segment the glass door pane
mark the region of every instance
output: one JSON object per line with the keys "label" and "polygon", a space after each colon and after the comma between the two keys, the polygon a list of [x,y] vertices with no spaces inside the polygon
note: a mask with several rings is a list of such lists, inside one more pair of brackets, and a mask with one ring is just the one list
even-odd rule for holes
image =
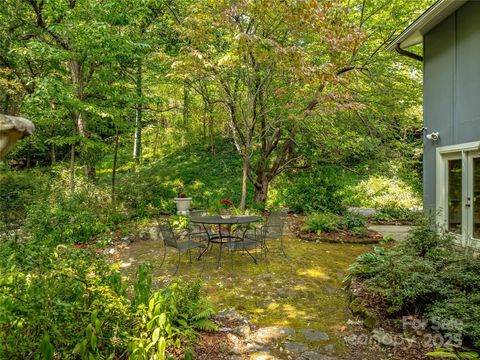
{"label": "glass door pane", "polygon": [[448,161],[448,231],[459,234],[462,234],[462,159],[453,159]]}
{"label": "glass door pane", "polygon": [[473,177],[472,196],[472,203],[473,207],[472,212],[473,222],[472,220],[473,230],[473,237],[480,240],[480,158],[476,156],[473,160],[473,166],[472,173]]}

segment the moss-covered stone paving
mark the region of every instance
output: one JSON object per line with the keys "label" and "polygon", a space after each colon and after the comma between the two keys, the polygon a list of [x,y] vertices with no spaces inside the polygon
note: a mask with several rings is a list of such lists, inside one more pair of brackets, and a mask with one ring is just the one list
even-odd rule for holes
{"label": "moss-covered stone paving", "polygon": [[[159,282],[168,281],[175,277],[185,279],[201,279],[205,295],[221,310],[232,308],[250,318],[251,322],[261,327],[276,325],[288,326],[296,330],[296,337],[289,339],[307,344],[311,349],[322,348],[333,345],[337,354],[341,353],[343,349],[342,327],[346,325],[349,315],[347,310],[346,295],[342,289],[342,281],[349,265],[362,253],[369,250],[372,246],[364,245],[313,243],[288,236],[283,240],[288,259],[281,254],[278,240],[269,241],[268,263],[262,260],[256,266],[247,254],[235,253],[231,255],[224,252],[222,267],[218,270],[216,264],[218,247],[214,247],[201,261],[189,263],[187,255],[183,256],[178,274],[173,274],[177,258],[176,250],[168,248],[167,259],[162,268],[159,267],[163,252],[162,242],[157,240],[136,241],[116,252],[116,256],[121,262],[127,276],[136,270],[140,262],[150,262],[154,280]],[[308,342],[300,329],[314,329],[329,335],[329,341]]]}

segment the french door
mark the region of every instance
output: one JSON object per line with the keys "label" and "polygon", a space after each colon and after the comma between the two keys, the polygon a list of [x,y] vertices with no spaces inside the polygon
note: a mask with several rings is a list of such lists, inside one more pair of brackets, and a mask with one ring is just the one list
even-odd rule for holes
{"label": "french door", "polygon": [[476,247],[480,246],[480,154],[478,144],[467,144],[451,147],[439,148],[437,162],[437,206],[439,221],[444,227],[449,232],[456,235],[463,244]]}

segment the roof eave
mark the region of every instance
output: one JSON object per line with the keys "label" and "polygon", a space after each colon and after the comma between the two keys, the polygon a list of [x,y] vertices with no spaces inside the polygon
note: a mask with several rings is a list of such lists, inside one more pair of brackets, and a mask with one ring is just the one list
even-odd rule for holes
{"label": "roof eave", "polygon": [[439,0],[435,3],[421,15],[394,40],[385,48],[389,51],[393,51],[398,43],[402,49],[404,49],[417,44],[422,43],[424,35],[453,13],[465,3],[469,0]]}

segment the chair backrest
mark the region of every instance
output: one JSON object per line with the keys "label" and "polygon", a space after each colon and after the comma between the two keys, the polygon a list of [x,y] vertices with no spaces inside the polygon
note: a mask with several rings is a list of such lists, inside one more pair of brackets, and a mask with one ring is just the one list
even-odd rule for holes
{"label": "chair backrest", "polygon": [[283,234],[285,223],[286,217],[281,215],[282,214],[272,213],[267,219],[265,223],[265,232],[266,230],[265,236],[268,238],[273,239],[277,239],[283,236]]}
{"label": "chair backrest", "polygon": [[173,230],[171,227],[168,223],[160,223],[159,225],[159,229],[161,237],[164,242],[165,246],[169,246],[171,247],[178,248],[178,244],[177,239]]}
{"label": "chair backrest", "polygon": [[198,208],[196,209],[191,209],[189,215],[192,216],[204,216],[208,215],[208,213],[207,209],[202,208]]}

